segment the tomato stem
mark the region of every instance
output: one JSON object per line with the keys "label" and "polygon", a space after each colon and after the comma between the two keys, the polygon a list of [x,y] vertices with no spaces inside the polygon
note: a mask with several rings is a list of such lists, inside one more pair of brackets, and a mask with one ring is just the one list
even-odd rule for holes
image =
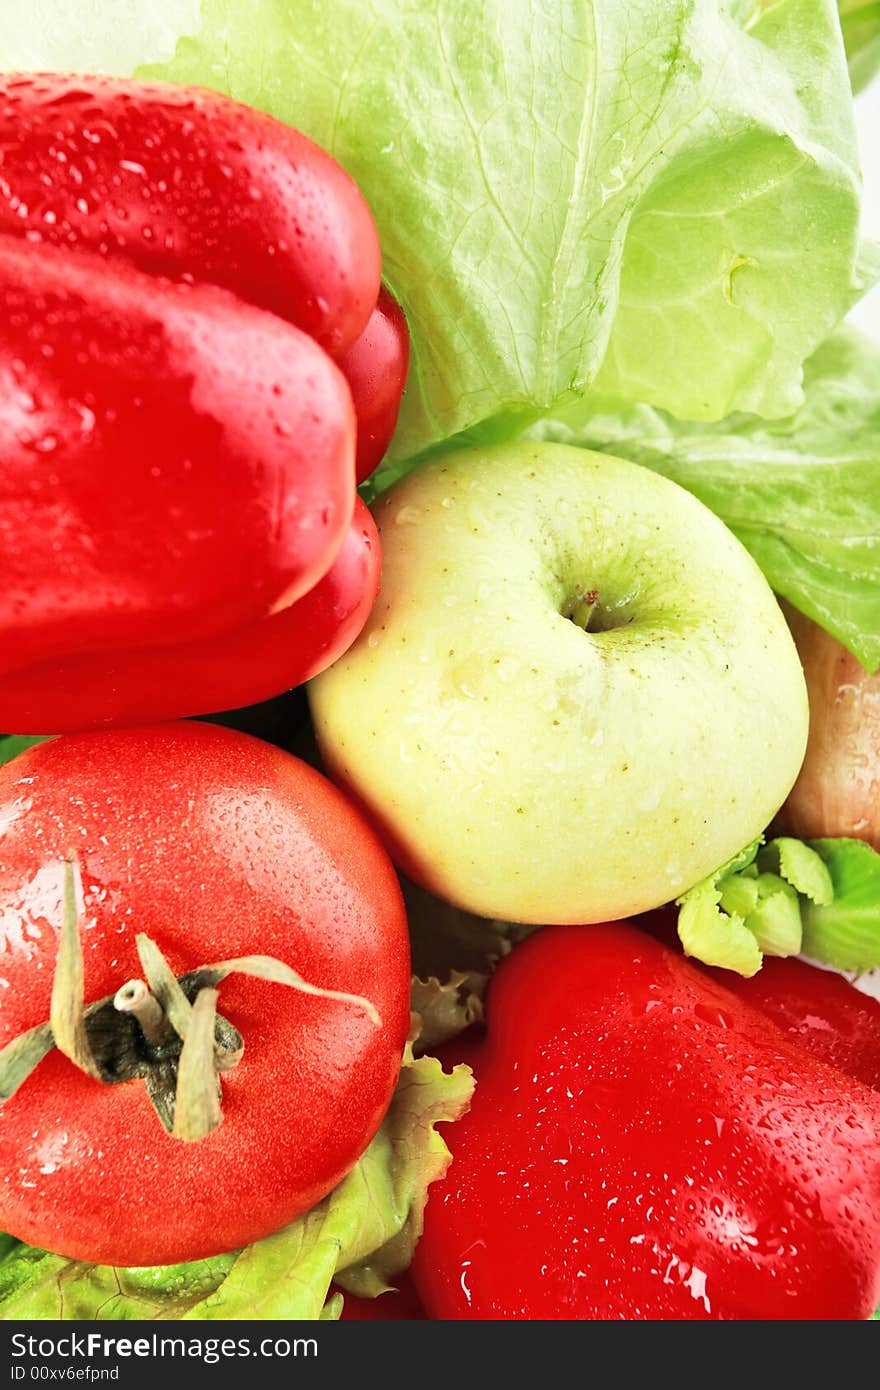
{"label": "tomato stem", "polygon": [[173,1136],[191,1143],[204,1138],[221,1124],[220,1089],[215,1060],[215,1033],[217,989],[206,988],[199,991],[194,1002],[185,1041],[179,1058],[173,1129]]}
{"label": "tomato stem", "polygon": [[163,1009],[144,982],[138,978],[129,981],[118,990],[113,1000],[113,1006],[119,1012],[132,1014],[136,1019],[147,1042],[156,1045],[167,1039],[172,1031]]}
{"label": "tomato stem", "polygon": [[88,1075],[101,1080],[101,1072],[92,1050],[85,1023],[84,986],[84,965],[78,926],[81,893],[78,858],[74,852],[65,860],[63,880],[63,917],[51,997],[50,1022],[55,1046]]}
{"label": "tomato stem", "polygon": [[49,1020],[14,1039],[0,1050],[0,1105],[12,1096],[54,1045],[87,1074],[108,1085],[140,1079],[164,1128],[176,1137],[189,1141],[207,1137],[222,1121],[220,1074],[234,1069],[243,1057],[244,1043],[239,1031],[216,1010],[217,986],[233,971],[291,988],[301,993],[356,1008],[378,1029],[382,1019],[372,1002],[363,996],[311,984],[289,965],[270,956],[237,957],[176,976],[155,942],[142,933],[135,940],[146,979],[130,979],[113,994],[85,1007],[83,953],[79,933],[81,891],[76,854],[71,854],[64,863],[63,913]]}

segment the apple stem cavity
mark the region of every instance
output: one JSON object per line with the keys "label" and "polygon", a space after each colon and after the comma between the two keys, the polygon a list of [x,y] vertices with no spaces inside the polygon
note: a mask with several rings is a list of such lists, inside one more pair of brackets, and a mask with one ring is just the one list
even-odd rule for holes
{"label": "apple stem cavity", "polygon": [[590,631],[590,625],[597,608],[599,595],[597,589],[590,589],[583,592],[576,600],[572,608],[566,615],[574,624],[586,632]]}

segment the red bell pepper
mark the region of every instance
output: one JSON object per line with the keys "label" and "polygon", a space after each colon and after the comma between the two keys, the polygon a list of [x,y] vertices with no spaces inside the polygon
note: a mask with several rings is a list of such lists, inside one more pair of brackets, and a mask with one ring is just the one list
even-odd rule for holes
{"label": "red bell pepper", "polygon": [[0,79],[0,128],[3,132],[0,230],[39,244],[97,252],[105,258],[124,258],[145,271],[217,284],[295,324],[335,356],[345,351],[362,332],[378,297],[381,255],[373,221],[358,188],[331,156],[299,132],[251,108],[212,92],[158,83],[138,83],[103,77],[11,74]]}
{"label": "red bell pepper", "polygon": [[357,419],[356,479],[359,484],[370,475],[386,452],[395,428],[409,363],[409,341],[405,318],[400,307],[383,287],[365,330],[338,362],[349,383]]}
{"label": "red bell pepper", "polygon": [[449,1046],[446,1059],[471,1061],[478,1083],[470,1111],[446,1136],[454,1157],[446,1176],[432,1188],[413,1268],[414,1281],[430,1317],[491,1319],[864,1319],[880,1300],[880,1095],[791,1043],[776,1024],[653,939],[621,923],[615,926],[546,928],[526,940],[502,963],[489,990],[487,1039]]}
{"label": "red bell pepper", "polygon": [[[837,972],[820,968],[795,957],[764,957],[760,972],[747,979],[730,970],[716,969],[694,960],[693,964],[707,975],[757,1009],[769,1015],[800,1047],[855,1077],[876,1090],[880,1090],[880,1001],[858,990]],[[677,930],[677,911],[666,908],[641,916],[637,924],[677,952],[681,950]]]}
{"label": "red bell pepper", "polygon": [[293,684],[310,680],[350,645],[363,627],[378,591],[381,566],[381,548],[372,515],[358,497],[352,522],[330,570],[311,591],[285,609],[232,631],[187,642],[103,653],[78,653],[7,675],[0,690],[0,705],[8,728],[33,730],[59,727],[59,698],[65,702],[61,714],[66,728],[82,731],[110,724],[127,725],[164,719],[171,701],[181,716],[243,707],[267,698]]}
{"label": "red bell pepper", "polygon": [[[373,221],[355,185],[324,151],[279,122],[211,93],[99,78],[7,77],[0,82],[0,306],[0,634],[0,728],[7,732],[61,732],[113,721],[169,718],[252,702],[297,684],[337,657],[360,629],[375,593],[379,555],[374,534],[365,549],[363,516],[352,520],[356,423],[351,393],[331,356],[353,351],[372,322],[379,288],[379,253]],[[399,400],[402,377],[381,404],[359,391],[371,435]],[[306,610],[293,610],[325,575],[329,583]]]}
{"label": "red bell pepper", "polygon": [[765,958],[761,970],[749,980],[727,972],[705,969],[740,998],[768,1015],[802,1048],[880,1092],[880,1001],[859,991],[838,974],[812,966],[798,958]]}

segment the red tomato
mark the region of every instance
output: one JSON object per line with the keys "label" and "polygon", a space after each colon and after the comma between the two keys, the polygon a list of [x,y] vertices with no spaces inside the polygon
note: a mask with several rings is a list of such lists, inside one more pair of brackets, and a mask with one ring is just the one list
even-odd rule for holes
{"label": "red tomato", "polygon": [[392,865],[362,818],[324,778],[283,751],[227,729],[195,723],[67,737],[36,746],[0,770],[2,972],[0,1046],[48,1017],[61,910],[62,859],[77,851],[85,897],[81,925],[87,1002],[104,997],[140,972],[134,932],[152,936],[176,973],[242,954],[273,954],[316,985],[366,996],[381,1013],[381,1029],[358,1007],[234,973],[219,986],[219,1011],[244,1038],[244,1059],[222,1079],[223,1122],[210,1136],[192,1144],[171,1137],[161,1126],[140,1079],[107,1086],[86,1076],[58,1052],[51,1052],[0,1111],[0,1227],[33,1244],[90,1261],[120,1264],[174,1263],[238,1247],[277,1229],[311,1207],[348,1172],[375,1132],[393,1091],[408,1026],[409,962],[405,917]]}
{"label": "red tomato", "polygon": [[0,230],[37,242],[129,260],[144,270],[174,277],[184,275],[232,288],[239,296],[289,319],[334,355],[345,351],[364,329],[380,290],[380,254],[375,226],[359,189],[329,154],[295,130],[256,110],[206,90],[93,76],[5,74],[0,81],[0,118],[5,156],[0,194]]}
{"label": "red tomato", "polygon": [[338,362],[346,377],[351,391],[357,419],[356,477],[360,484],[371,474],[386,452],[395,429],[409,364],[409,339],[405,316],[401,308],[383,287],[376,306],[362,334]]}
{"label": "red tomato", "polygon": [[110,654],[84,652],[8,674],[0,687],[0,705],[7,727],[28,733],[87,729],[106,724],[130,724],[142,719],[158,720],[251,705],[308,680],[335,661],[359,635],[378,592],[381,563],[380,541],[371,514],[360,499],[356,499],[354,517],[336,561],[314,589],[285,609],[232,632],[184,643],[117,651]]}
{"label": "red tomato", "polygon": [[775,1025],[656,941],[620,923],[615,926],[546,928],[527,939],[499,966],[488,999],[488,1039],[448,1047],[445,1061],[469,1060],[478,1080],[470,1111],[445,1136],[454,1156],[446,1177],[432,1187],[413,1269],[414,1282],[430,1316],[448,1319],[855,1319],[869,1317],[880,1297],[880,1096],[792,1045]]}

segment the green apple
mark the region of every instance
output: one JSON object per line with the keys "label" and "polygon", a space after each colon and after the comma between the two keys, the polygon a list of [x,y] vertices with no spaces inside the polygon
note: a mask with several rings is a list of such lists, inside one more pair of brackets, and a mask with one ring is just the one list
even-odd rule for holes
{"label": "green apple", "polygon": [[787,796],[803,760],[808,726],[807,693],[796,650],[776,600],[753,560],[720,520],[680,486],[633,463],[562,445],[522,442],[452,454],[418,468],[386,493],[374,508],[385,557],[381,592],[365,630],[353,648],[309,687],[317,738],[328,769],[367,809],[401,868],[440,897],[479,915],[523,922],[568,923],[613,919],[656,907],[687,890],[760,833]]}

